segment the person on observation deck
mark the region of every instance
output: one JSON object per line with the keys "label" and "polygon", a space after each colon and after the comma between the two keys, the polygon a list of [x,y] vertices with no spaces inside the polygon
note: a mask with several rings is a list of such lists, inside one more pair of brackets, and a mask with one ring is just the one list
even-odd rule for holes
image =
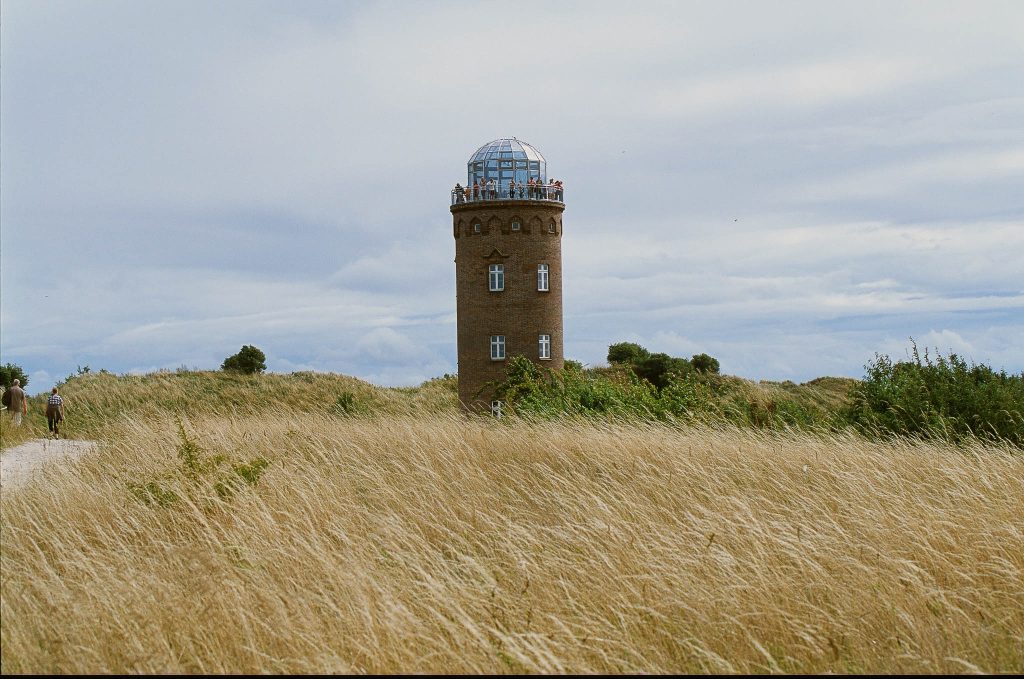
{"label": "person on observation deck", "polygon": [[509,181],[508,197],[511,199],[515,197],[515,187],[516,187],[514,178]]}
{"label": "person on observation deck", "polygon": [[480,186],[478,180],[474,180],[472,192],[474,201],[478,200],[480,192]]}
{"label": "person on observation deck", "polygon": [[453,190],[453,194],[455,198],[455,202],[459,203],[463,202],[463,189],[458,181]]}
{"label": "person on observation deck", "polygon": [[532,175],[528,180],[528,198],[532,200],[535,196],[535,183]]}

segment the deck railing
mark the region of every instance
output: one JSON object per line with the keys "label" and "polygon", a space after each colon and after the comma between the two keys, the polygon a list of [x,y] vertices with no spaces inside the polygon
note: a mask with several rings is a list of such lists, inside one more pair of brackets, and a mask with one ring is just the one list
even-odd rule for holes
{"label": "deck railing", "polygon": [[500,200],[533,200],[564,203],[564,187],[560,184],[547,184],[531,186],[518,184],[512,187],[508,185],[491,187],[472,186],[468,187],[457,186],[451,190],[451,205],[474,202]]}

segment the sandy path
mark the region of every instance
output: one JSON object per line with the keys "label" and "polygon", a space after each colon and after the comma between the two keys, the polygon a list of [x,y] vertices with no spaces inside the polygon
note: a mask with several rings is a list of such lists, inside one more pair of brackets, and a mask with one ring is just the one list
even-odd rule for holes
{"label": "sandy path", "polygon": [[46,464],[56,460],[73,459],[95,448],[96,443],[92,441],[76,440],[64,440],[34,439],[3,452],[0,456],[0,486],[5,490],[15,487],[27,481]]}

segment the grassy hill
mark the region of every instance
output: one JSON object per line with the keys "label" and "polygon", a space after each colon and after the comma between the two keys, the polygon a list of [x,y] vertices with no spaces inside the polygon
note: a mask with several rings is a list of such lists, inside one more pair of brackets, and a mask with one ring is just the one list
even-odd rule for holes
{"label": "grassy hill", "polygon": [[[436,378],[415,387],[397,388],[379,387],[352,377],[331,373],[300,372],[288,374],[243,375],[221,371],[191,371],[180,370],[137,375],[117,375],[105,372],[92,372],[70,377],[59,387],[66,404],[65,434],[73,437],[102,439],[112,423],[127,420],[159,420],[177,417],[284,416],[299,419],[315,415],[365,417],[458,413],[457,382],[454,376]],[[706,421],[726,421],[755,426],[785,426],[789,422],[781,415],[799,411],[807,424],[831,422],[858,380],[826,377],[800,385],[789,382],[754,382],[736,377],[715,375],[707,377]],[[0,429],[3,448],[46,435],[45,395],[31,397],[25,425],[15,430],[4,417]],[[590,380],[614,379],[615,369],[599,368],[586,371]]]}
{"label": "grassy hill", "polygon": [[[438,378],[410,388],[379,387],[352,377],[330,373],[301,372],[286,374],[245,375],[220,371],[165,371],[141,375],[116,375],[104,372],[88,373],[68,378],[60,387],[67,418],[64,428],[71,437],[102,439],[113,424],[124,421],[145,421],[197,417],[286,416],[297,418],[316,416],[402,415],[453,412],[457,410],[457,385],[454,377]],[[45,395],[31,397],[26,426],[14,430],[6,418],[3,422],[3,448],[46,434]]]}

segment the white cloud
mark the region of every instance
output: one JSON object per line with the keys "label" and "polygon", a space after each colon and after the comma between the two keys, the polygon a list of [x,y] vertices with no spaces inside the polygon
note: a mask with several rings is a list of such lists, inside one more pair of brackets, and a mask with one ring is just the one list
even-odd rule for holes
{"label": "white cloud", "polygon": [[[569,188],[563,244],[567,355],[600,364],[609,343],[631,339],[680,356],[705,351],[721,359],[723,369],[755,378],[857,373],[874,351],[934,332],[936,340],[971,348],[976,359],[1021,367],[1024,213],[1019,187],[1024,176],[1023,9],[1017,2],[898,4],[604,3],[407,5],[334,3],[254,7],[247,3],[54,4],[3,2],[2,126],[2,351],[40,376],[71,373],[79,363],[115,370],[216,366],[245,342],[263,347],[272,370],[321,368],[404,385],[455,369],[454,268],[447,195],[471,151],[491,138],[512,134],[537,144]],[[510,52],[494,33],[516,37]]]}
{"label": "white cloud", "polygon": [[929,157],[854,172],[850,174],[801,187],[800,193],[810,199],[826,201],[852,196],[865,197],[902,193],[931,186],[941,189],[960,184],[983,184],[996,180],[1010,180],[1024,182],[1024,146],[1018,148],[937,154]]}
{"label": "white cloud", "polygon": [[742,72],[686,80],[669,86],[655,93],[649,113],[660,117],[673,117],[683,115],[711,115],[729,111],[740,111],[752,106],[758,109],[815,107],[861,98],[883,95],[911,82],[937,78],[941,75],[914,60],[899,58],[859,57],[837,61],[771,67]]}

